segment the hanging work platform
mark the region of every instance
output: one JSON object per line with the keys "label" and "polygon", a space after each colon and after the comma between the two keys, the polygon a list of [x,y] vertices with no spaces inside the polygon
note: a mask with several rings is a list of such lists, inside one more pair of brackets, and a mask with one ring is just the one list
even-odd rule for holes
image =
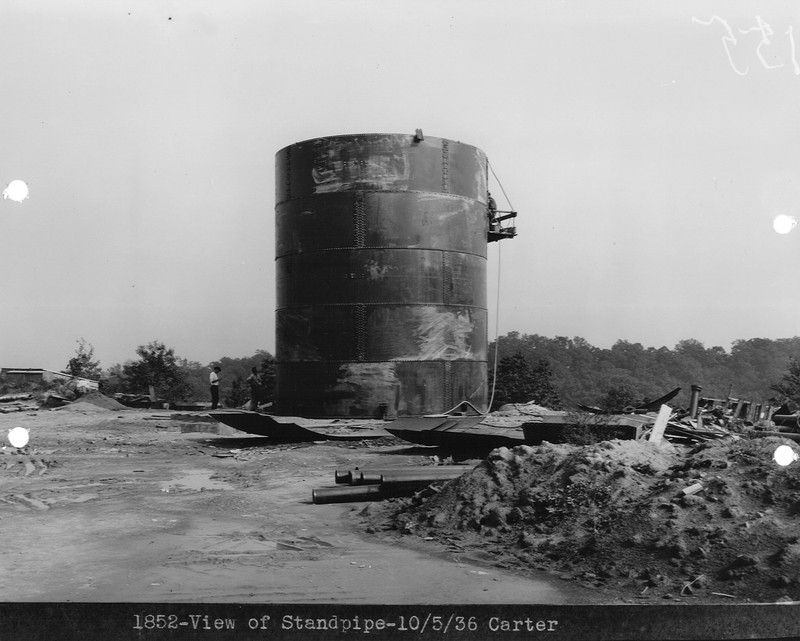
{"label": "hanging work platform", "polygon": [[504,225],[503,223],[509,220],[513,221],[517,217],[517,212],[513,211],[497,211],[496,213],[501,215],[496,216],[490,223],[487,238],[488,242],[493,242],[516,237],[516,227],[509,224]]}

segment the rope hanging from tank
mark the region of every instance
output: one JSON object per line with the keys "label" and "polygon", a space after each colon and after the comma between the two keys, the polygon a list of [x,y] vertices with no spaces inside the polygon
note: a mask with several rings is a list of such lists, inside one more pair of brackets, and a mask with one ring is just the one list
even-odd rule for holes
{"label": "rope hanging from tank", "polygon": [[510,210],[515,211],[515,210],[508,197],[504,189],[491,164],[487,158],[487,164],[491,172],[498,184],[505,198],[509,205]]}
{"label": "rope hanging from tank", "polygon": [[501,257],[502,245],[499,243],[498,252],[498,274],[495,309],[496,316],[495,321],[495,343],[494,358],[492,380],[492,386],[489,403],[486,412],[489,415],[494,401],[496,386],[499,345],[499,323],[501,268]]}
{"label": "rope hanging from tank", "polygon": [[[492,381],[492,386],[489,403],[487,409],[487,414],[491,412],[496,390],[497,368],[498,364],[499,342],[499,321],[500,299],[501,269],[501,260],[502,244],[498,245],[498,276],[496,292],[495,344]],[[511,210],[514,211],[514,208],[493,168],[487,158],[487,165],[498,184]]]}

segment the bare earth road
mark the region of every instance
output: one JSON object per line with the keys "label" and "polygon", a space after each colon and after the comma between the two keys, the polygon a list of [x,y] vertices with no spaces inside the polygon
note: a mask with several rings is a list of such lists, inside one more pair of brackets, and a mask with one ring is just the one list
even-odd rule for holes
{"label": "bare earth road", "polygon": [[[394,441],[377,445],[365,442],[347,443],[275,444],[216,423],[177,421],[142,410],[110,410],[90,407],[0,415],[0,434],[6,447],[0,457],[0,528],[3,534],[1,602],[109,602],[454,604],[487,603],[568,604],[598,602],[591,591],[573,587],[547,574],[522,577],[437,549],[398,547],[359,530],[352,515],[365,504],[313,505],[311,499],[312,488],[333,485],[334,469],[425,462],[425,452]],[[29,429],[30,442],[23,451],[11,447],[5,437],[9,429],[19,426]]]}

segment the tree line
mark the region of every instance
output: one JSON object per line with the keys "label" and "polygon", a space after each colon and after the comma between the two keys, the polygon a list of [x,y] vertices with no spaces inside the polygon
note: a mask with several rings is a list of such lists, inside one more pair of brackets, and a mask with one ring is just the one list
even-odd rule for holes
{"label": "tree line", "polygon": [[149,395],[151,390],[158,399],[173,402],[199,400],[207,400],[209,396],[209,374],[216,365],[222,369],[220,398],[227,407],[240,407],[250,399],[251,391],[246,381],[254,367],[260,379],[258,398],[260,404],[271,402],[274,396],[275,382],[274,357],[265,350],[257,350],[254,355],[240,358],[223,357],[206,365],[177,356],[174,349],[157,340],[136,348],[137,359],[114,365],[103,371],[94,356],[94,348],[83,339],[79,339],[75,355],[69,361],[63,373],[99,381],[101,392],[107,395],[122,394]]}
{"label": "tree line", "polygon": [[[695,339],[682,340],[671,349],[664,347],[647,347],[620,339],[609,349],[595,347],[582,338],[548,337],[510,332],[490,345],[489,372],[494,372],[495,354],[497,364],[494,409],[504,402],[523,402],[525,394],[541,405],[555,408],[574,409],[579,403],[613,409],[655,399],[679,386],[682,392],[670,403],[681,408],[689,405],[691,384],[701,385],[702,396],[722,399],[731,397],[759,402],[780,403],[787,400],[800,404],[800,337],[781,339],[758,338],[734,341],[729,352],[718,346],[708,348]],[[526,381],[534,388],[520,391],[521,381]]]}
{"label": "tree line", "polygon": [[[718,346],[708,348],[695,339],[682,340],[672,347],[647,347],[620,339],[610,348],[597,348],[581,337],[549,337],[511,332],[489,345],[490,390],[493,410],[508,402],[533,402],[555,409],[574,409],[580,404],[616,409],[652,400],[677,387],[683,388],[672,404],[681,407],[688,407],[691,384],[701,385],[703,396],[714,398],[732,397],[759,402],[780,403],[789,400],[800,405],[800,337],[781,339],[758,338],[734,341],[729,352]],[[102,393],[148,394],[151,385],[159,398],[171,401],[208,399],[208,374],[214,366],[219,366],[223,373],[221,395],[225,406],[239,407],[249,399],[250,391],[245,382],[253,367],[260,375],[262,387],[259,398],[261,404],[273,400],[275,385],[275,358],[264,349],[244,358],[224,357],[205,365],[179,357],[159,340],[136,348],[137,359],[102,370],[89,343],[80,338],[74,357],[69,360],[64,373],[100,380]]]}

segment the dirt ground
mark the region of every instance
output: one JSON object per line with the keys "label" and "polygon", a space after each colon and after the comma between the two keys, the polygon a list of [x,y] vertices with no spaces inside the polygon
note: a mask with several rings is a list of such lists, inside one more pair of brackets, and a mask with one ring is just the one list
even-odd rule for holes
{"label": "dirt ground", "polygon": [[[767,603],[800,604],[800,463],[800,446],[792,440],[778,436],[758,437],[735,434],[692,446],[629,440],[611,440],[588,445],[550,444],[497,449],[471,471],[436,491],[433,487],[412,497],[363,509],[363,517],[375,527],[394,531],[399,538],[435,539],[454,549],[483,550],[496,566],[522,570],[547,569],[612,600],[621,598],[627,603]],[[780,447],[795,461],[781,466],[773,456]]]}
{"label": "dirt ground", "polygon": [[[428,463],[432,451],[389,438],[374,442],[277,444],[198,417],[178,420],[166,413],[105,407],[83,402],[59,409],[0,414],[0,523],[4,547],[0,560],[0,602],[117,602],[449,604],[490,603],[590,604],[614,602],[615,597],[575,585],[543,570],[515,571],[498,567],[482,550],[457,549],[423,537],[404,540],[399,546],[392,533],[364,527],[361,516],[365,503],[313,505],[311,489],[334,485],[334,470],[360,466]],[[21,450],[10,446],[6,433],[16,426],[29,430],[29,444]]]}

